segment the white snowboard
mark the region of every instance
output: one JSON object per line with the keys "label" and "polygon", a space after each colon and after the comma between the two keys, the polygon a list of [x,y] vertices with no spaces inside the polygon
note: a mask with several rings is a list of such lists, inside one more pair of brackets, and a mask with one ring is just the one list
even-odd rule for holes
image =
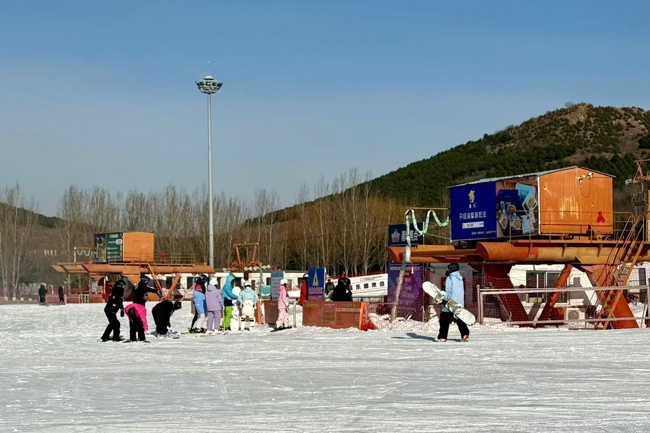
{"label": "white snowboard", "polygon": [[[449,299],[446,303],[446,308],[452,312],[455,318],[460,320],[469,326],[475,325],[476,320],[475,316],[469,311],[457,303],[453,299]],[[432,283],[428,281],[423,283],[422,290],[431,297],[436,304],[441,304],[444,302],[445,292],[441,290]]]}

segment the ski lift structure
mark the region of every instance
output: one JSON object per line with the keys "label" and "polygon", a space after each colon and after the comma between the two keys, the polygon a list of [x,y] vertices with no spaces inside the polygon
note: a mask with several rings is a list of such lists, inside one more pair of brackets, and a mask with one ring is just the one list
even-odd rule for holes
{"label": "ski lift structure", "polygon": [[[582,167],[573,167],[509,177],[485,179],[450,188],[451,245],[423,245],[400,247],[389,247],[388,252],[392,261],[406,263],[466,263],[476,270],[482,272],[484,277],[509,281],[509,272],[515,264],[559,264],[564,266],[554,288],[565,288],[572,269],[576,268],[587,274],[596,290],[598,307],[594,329],[608,329],[636,328],[640,327],[622,291],[613,287],[627,285],[633,268],[637,263],[650,260],[650,247],[647,227],[650,175],[642,169],[650,160],[637,161],[637,173],[627,184],[641,184],[645,200],[636,199],[643,208],[641,212],[613,212],[613,176]],[[510,293],[497,295],[514,322],[530,322],[529,317],[518,295]],[[562,292],[552,292],[537,322],[549,321]],[[414,212],[408,209],[406,217],[407,227]]]}
{"label": "ski lift structure", "polygon": [[[86,275],[96,281],[103,281],[106,285],[107,277],[114,275],[118,275],[127,279],[135,286],[139,283],[141,273],[151,275],[152,279],[161,299],[169,299],[177,287],[182,274],[213,274],[215,269],[204,263],[195,263],[188,257],[160,254],[154,255],[154,234],[145,232],[96,233],[92,257],[85,261],[76,261],[78,257],[75,253],[75,262],[69,263],[63,262],[51,266],[58,273],[73,275]],[[175,275],[169,288],[163,286],[159,275]]]}

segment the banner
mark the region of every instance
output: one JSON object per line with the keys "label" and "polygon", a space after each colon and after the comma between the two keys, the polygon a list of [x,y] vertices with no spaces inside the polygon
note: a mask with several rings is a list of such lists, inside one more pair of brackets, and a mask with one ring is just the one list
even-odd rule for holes
{"label": "banner", "polygon": [[280,271],[271,271],[271,300],[279,300],[279,290],[281,281],[284,277],[284,271],[278,270]]}
{"label": "banner", "polygon": [[[423,320],[423,309],[424,295],[422,290],[423,276],[425,264],[409,264],[405,272],[398,307],[398,315],[402,317],[409,316],[414,320]],[[397,285],[397,280],[400,272],[401,264],[393,262],[389,260],[388,277],[388,302],[391,303],[395,302],[395,296]]]}
{"label": "banner", "polygon": [[325,268],[311,268],[308,272],[308,300],[313,301],[324,301],[324,292],[326,272]]}
{"label": "banner", "polygon": [[537,233],[538,209],[538,200],[537,180],[533,178],[515,178],[496,181],[463,185],[450,188],[451,207],[450,212],[452,241],[462,240],[486,239],[502,237],[524,236]]}
{"label": "banner", "polygon": [[327,327],[336,329],[353,328],[360,329],[364,310],[364,302],[319,302],[307,301],[303,303],[303,326],[308,326]]}

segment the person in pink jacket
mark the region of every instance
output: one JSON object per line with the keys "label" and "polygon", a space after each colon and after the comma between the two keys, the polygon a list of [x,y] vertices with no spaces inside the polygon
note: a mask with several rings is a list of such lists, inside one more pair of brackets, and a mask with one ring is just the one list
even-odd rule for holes
{"label": "person in pink jacket", "polygon": [[147,315],[146,309],[143,305],[134,302],[126,307],[124,310],[129,320],[130,330],[130,341],[136,341],[136,335],[139,341],[146,342],[145,331],[148,330]]}
{"label": "person in pink jacket", "polygon": [[287,285],[288,283],[286,279],[282,279],[280,285],[279,291],[278,308],[279,315],[276,324],[276,330],[284,329],[289,327],[289,319],[288,315],[289,299],[290,299],[287,292]]}

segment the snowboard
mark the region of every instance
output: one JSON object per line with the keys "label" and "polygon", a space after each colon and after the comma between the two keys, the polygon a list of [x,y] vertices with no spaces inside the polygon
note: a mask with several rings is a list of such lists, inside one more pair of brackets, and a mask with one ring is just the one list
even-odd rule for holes
{"label": "snowboard", "polygon": [[[455,318],[460,320],[470,327],[477,321],[474,315],[452,299],[446,300],[446,308],[452,312]],[[444,302],[445,292],[441,290],[432,283],[427,281],[423,283],[422,290],[429,295],[436,304],[443,304]]]}
{"label": "snowboard", "polygon": [[285,330],[292,329],[292,328],[290,325],[289,327],[281,328],[277,328],[270,331],[271,332],[277,332]]}

